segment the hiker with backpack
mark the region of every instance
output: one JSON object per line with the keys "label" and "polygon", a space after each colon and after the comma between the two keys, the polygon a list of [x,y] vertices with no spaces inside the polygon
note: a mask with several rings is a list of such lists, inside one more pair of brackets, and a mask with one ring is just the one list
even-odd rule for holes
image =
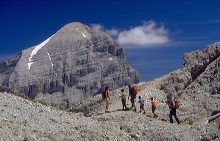
{"label": "hiker with backpack", "polygon": [[152,107],[152,113],[155,115],[152,117],[157,118],[159,116],[155,113],[156,107],[156,103],[153,98],[152,96],[150,99]]}
{"label": "hiker with backpack", "polygon": [[122,107],[123,107],[122,110],[126,110],[127,109],[126,102],[126,94],[124,93],[124,89],[121,89],[121,93],[119,95],[120,99],[121,97]]}
{"label": "hiker with backpack", "polygon": [[146,112],[144,108],[144,100],[141,96],[137,97],[139,98],[138,102],[140,105],[140,112],[143,110],[144,111],[143,114],[146,114]]}
{"label": "hiker with backpack", "polygon": [[136,112],[136,104],[135,106],[136,101],[137,89],[135,86],[128,85],[129,90],[129,94],[128,99],[130,98],[131,104],[131,106],[132,104],[131,109],[134,109],[132,110]]}
{"label": "hiker with backpack", "polygon": [[108,87],[105,87],[105,89],[102,94],[102,99],[105,100],[106,105],[105,109],[105,113],[109,113],[108,107],[109,105],[109,100],[110,94],[108,90]]}
{"label": "hiker with backpack", "polygon": [[178,124],[180,124],[180,122],[176,114],[176,109],[178,108],[177,105],[179,103],[175,103],[174,98],[173,100],[172,96],[168,95],[170,96],[167,96],[167,103],[170,109],[169,117],[170,119],[170,123],[173,123],[173,119],[172,117],[173,115]]}

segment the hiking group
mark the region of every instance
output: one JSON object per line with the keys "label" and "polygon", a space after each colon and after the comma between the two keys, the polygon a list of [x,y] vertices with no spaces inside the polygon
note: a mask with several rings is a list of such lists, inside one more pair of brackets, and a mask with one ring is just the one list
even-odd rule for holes
{"label": "hiking group", "polygon": [[[134,86],[128,85],[128,89],[129,93],[128,96],[123,92],[126,90],[122,89],[119,95],[119,98],[121,98],[122,108],[122,110],[128,111],[129,110],[136,112],[137,111],[136,104],[136,99],[138,91],[136,87],[137,86]],[[173,98],[170,94],[169,96],[168,94],[166,102],[169,107],[170,111],[169,115],[170,123],[173,123],[173,116],[179,125],[180,123],[180,122],[176,114],[176,109],[180,108],[179,107],[179,105],[176,100],[175,102]],[[105,113],[107,113],[109,112],[108,105],[109,107],[109,102],[110,94],[108,90],[108,87],[105,87],[105,89],[102,94],[102,98],[105,102],[106,103],[105,108]],[[151,108],[151,112],[153,113],[153,117],[156,118],[159,116],[155,113],[156,109],[156,103],[153,97],[150,98]],[[141,110],[138,112],[142,112],[143,110],[143,114],[146,114],[146,109],[145,111],[144,106],[145,100],[140,96],[138,96],[138,102],[140,105],[139,109]],[[126,102],[126,98],[127,96],[129,101],[130,99],[131,107],[127,107]]]}

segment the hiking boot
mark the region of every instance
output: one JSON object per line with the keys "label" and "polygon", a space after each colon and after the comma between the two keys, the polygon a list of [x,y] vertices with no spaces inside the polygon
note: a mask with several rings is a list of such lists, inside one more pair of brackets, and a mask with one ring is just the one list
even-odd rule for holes
{"label": "hiking boot", "polygon": [[153,117],[156,118],[159,116],[155,114]]}
{"label": "hiking boot", "polygon": [[136,112],[136,108],[135,107],[134,112]]}
{"label": "hiking boot", "polygon": [[143,112],[143,114],[146,114],[146,112]]}

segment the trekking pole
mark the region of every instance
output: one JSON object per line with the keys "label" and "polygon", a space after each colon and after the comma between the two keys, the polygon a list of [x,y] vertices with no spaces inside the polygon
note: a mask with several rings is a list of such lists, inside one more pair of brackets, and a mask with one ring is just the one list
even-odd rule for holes
{"label": "trekking pole", "polygon": [[129,105],[129,101],[128,103],[129,100],[127,100],[126,105]]}
{"label": "trekking pole", "polygon": [[129,96],[128,99],[126,101],[126,105],[129,105],[128,100],[129,102]]}

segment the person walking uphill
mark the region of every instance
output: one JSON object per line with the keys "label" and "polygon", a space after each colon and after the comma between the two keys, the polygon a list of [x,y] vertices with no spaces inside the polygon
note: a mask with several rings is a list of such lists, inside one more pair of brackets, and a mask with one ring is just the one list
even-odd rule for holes
{"label": "person walking uphill", "polygon": [[172,97],[173,96],[169,96],[167,97],[168,101],[168,105],[170,109],[169,117],[170,119],[170,123],[173,123],[173,119],[172,117],[173,115],[178,124],[180,124],[180,122],[176,114],[175,102],[174,101]]}
{"label": "person walking uphill", "polygon": [[152,113],[155,115],[152,117],[156,118],[159,116],[155,113],[156,107],[156,103],[153,98],[153,97],[150,98],[152,107]]}
{"label": "person walking uphill", "polygon": [[136,112],[136,105],[135,104],[136,100],[137,90],[135,86],[128,85],[129,91],[129,93],[128,100],[130,96],[131,106],[132,104],[131,109],[134,109],[132,110]]}
{"label": "person walking uphill", "polygon": [[103,93],[102,94],[102,99],[105,100],[106,105],[105,109],[105,113],[109,113],[108,107],[109,105],[109,100],[110,94],[108,90],[108,87],[105,87],[105,89]]}
{"label": "person walking uphill", "polygon": [[144,100],[145,99],[141,98],[141,96],[138,97],[139,99],[138,103],[140,103],[140,112],[143,110],[144,111],[143,114],[146,114],[146,112],[144,108]]}
{"label": "person walking uphill", "polygon": [[123,107],[122,110],[126,110],[127,109],[126,102],[126,94],[124,93],[124,89],[121,89],[121,93],[119,95],[120,99],[121,97],[122,107]]}

